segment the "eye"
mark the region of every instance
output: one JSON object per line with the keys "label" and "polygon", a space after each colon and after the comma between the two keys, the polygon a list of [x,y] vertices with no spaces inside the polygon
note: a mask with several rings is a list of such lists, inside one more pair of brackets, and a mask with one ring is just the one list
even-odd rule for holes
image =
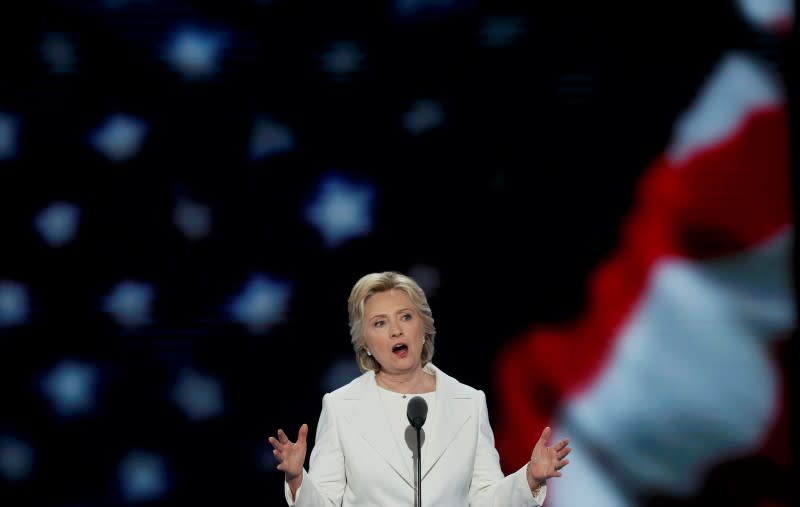
{"label": "eye", "polygon": [[411,320],[412,319],[412,315],[410,313],[406,313],[401,316],[402,320],[407,321]]}
{"label": "eye", "polygon": [[377,320],[379,321],[375,321],[373,325],[375,327],[383,327],[384,323],[384,321],[382,320]]}

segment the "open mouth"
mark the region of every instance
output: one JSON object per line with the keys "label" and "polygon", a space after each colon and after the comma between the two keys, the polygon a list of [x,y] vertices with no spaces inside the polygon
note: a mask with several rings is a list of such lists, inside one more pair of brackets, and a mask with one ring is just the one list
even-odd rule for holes
{"label": "open mouth", "polygon": [[397,355],[403,357],[407,356],[408,350],[408,346],[405,344],[397,344],[392,347],[392,352]]}

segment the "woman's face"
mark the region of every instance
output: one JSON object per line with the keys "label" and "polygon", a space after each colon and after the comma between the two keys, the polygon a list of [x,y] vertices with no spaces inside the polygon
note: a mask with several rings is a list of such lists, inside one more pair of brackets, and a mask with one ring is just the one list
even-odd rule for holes
{"label": "woman's face", "polygon": [[422,366],[421,359],[424,332],[422,322],[411,300],[403,291],[390,290],[372,295],[365,303],[365,331],[366,347],[381,366],[381,370],[387,373],[399,373],[411,371]]}

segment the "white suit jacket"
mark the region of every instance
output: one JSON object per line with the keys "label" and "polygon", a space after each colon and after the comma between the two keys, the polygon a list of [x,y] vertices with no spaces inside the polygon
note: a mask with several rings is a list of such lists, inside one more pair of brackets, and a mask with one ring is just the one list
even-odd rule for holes
{"label": "white suit jacket", "polygon": [[[310,458],[309,471],[303,471],[303,480],[294,500],[285,482],[285,493],[288,504],[298,507],[392,507],[415,506],[413,453],[407,448],[402,449],[390,432],[392,427],[380,401],[374,372],[367,372],[346,385],[324,396],[315,442]],[[485,393],[460,383],[431,364],[427,364],[426,370],[436,375],[435,403],[422,429],[430,428],[431,440],[426,440],[422,452],[422,505],[435,507],[496,506],[540,506],[545,498],[546,486],[534,498],[528,485],[524,467],[506,477],[502,473],[488,417]]]}

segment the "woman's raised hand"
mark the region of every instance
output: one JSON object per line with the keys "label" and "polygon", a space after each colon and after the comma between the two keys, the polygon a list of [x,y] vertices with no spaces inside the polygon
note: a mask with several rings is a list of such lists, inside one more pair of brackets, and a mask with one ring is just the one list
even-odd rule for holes
{"label": "woman's raised hand", "polygon": [[527,468],[527,478],[531,489],[538,487],[551,477],[561,477],[562,473],[559,471],[570,462],[564,459],[572,449],[567,446],[569,441],[565,438],[553,446],[547,446],[547,442],[551,435],[551,431],[550,427],[546,427],[543,431],[532,452],[531,458]]}
{"label": "woman's raised hand", "polygon": [[270,436],[268,440],[273,446],[273,453],[279,463],[277,469],[283,471],[285,474],[287,482],[292,482],[301,480],[307,449],[306,439],[308,432],[308,424],[303,424],[299,430],[296,442],[291,442],[282,429],[278,429],[278,438]]}

